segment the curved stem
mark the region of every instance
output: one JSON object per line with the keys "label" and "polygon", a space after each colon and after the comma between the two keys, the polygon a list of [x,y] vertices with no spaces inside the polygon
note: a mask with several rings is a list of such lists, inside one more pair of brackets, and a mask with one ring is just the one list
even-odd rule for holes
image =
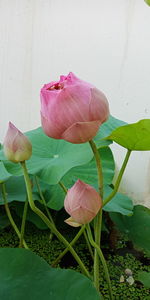
{"label": "curved stem", "polygon": [[109,275],[109,273],[105,259],[101,250],[99,246],[94,242],[90,226],[91,225],[87,224],[87,232],[89,240],[92,246],[96,249],[100,259],[103,266],[106,279],[108,285],[109,295],[111,300],[113,300],[113,296],[112,291],[111,283]]}
{"label": "curved stem", "polygon": [[86,231],[84,229],[83,235],[84,233],[84,237],[88,247],[92,260],[94,261],[94,257],[91,245],[88,238]]}
{"label": "curved stem", "polygon": [[[5,209],[9,220],[17,235],[20,241],[21,238],[21,235],[19,230],[12,217],[8,204],[6,194],[5,183],[3,183],[5,182],[1,183],[2,190],[2,194],[4,202]],[[23,244],[24,248],[29,249],[24,239],[23,240]]]}
{"label": "curved stem", "polygon": [[69,243],[61,234],[56,228],[53,224],[45,215],[40,209],[35,206],[32,195],[31,183],[30,180],[27,170],[25,162],[21,162],[21,165],[23,170],[24,178],[26,186],[28,197],[29,204],[31,208],[36,214],[40,216],[40,217],[51,230],[57,237],[69,250],[75,259],[78,263],[84,275],[85,275],[90,278],[90,275],[88,271],[79,257],[75,251]]}
{"label": "curved stem", "polygon": [[115,182],[114,188],[111,194],[105,199],[104,198],[103,206],[104,206],[114,197],[118,190],[121,180],[125,170],[127,164],[131,153],[131,150],[127,150],[127,152],[121,168],[117,178],[116,183]]}
{"label": "curved stem", "polygon": [[[69,249],[68,246],[67,249],[66,247],[62,253],[60,253],[60,254],[51,265],[53,267],[55,267],[66,253],[70,250]],[[80,230],[79,230],[77,234],[74,238],[70,243],[71,246],[73,246],[85,230],[85,225],[83,225]]]}
{"label": "curved stem", "polygon": [[35,176],[35,180],[38,190],[38,192],[42,201],[48,216],[51,222],[54,224],[53,218],[52,217],[47,207],[45,199],[41,190],[39,182],[37,176]]}
{"label": "curved stem", "polygon": [[[92,139],[89,143],[93,152],[95,158],[97,169],[98,179],[98,183],[99,193],[102,199],[103,199],[103,177],[101,161],[99,152],[93,140]],[[98,246],[100,246],[101,235],[102,219],[102,207],[95,218],[94,223],[95,241]],[[96,289],[99,290],[99,256],[96,248],[95,247],[94,264],[94,281]]]}
{"label": "curved stem", "polygon": [[27,197],[24,205],[23,215],[22,218],[21,231],[21,235],[20,239],[19,248],[22,248],[23,247],[23,243],[25,228],[26,220],[28,205],[28,200]]}

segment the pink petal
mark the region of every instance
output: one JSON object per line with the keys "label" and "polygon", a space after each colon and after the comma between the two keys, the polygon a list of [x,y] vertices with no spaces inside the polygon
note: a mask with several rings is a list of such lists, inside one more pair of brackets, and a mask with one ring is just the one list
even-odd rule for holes
{"label": "pink petal", "polygon": [[66,223],[71,226],[76,227],[78,227],[82,225],[83,224],[81,224],[77,222],[71,217],[70,217],[64,221]]}
{"label": "pink petal", "polygon": [[102,123],[106,121],[109,116],[109,105],[107,99],[103,93],[99,90],[95,88],[92,88],[91,91],[91,99],[90,103],[89,108],[90,119],[93,120],[100,120],[101,122]]}
{"label": "pink petal", "polygon": [[79,180],[68,190],[68,191],[64,201],[64,205],[65,209],[68,213],[69,214],[71,215],[72,210],[73,210],[80,206],[81,198],[82,200],[82,195],[83,195],[86,184]]}
{"label": "pink petal", "polygon": [[81,203],[82,207],[86,207],[86,208],[91,210],[91,206],[92,207],[92,211],[98,211],[100,209],[102,202],[99,194],[93,187],[88,184],[86,184],[83,195],[82,196]]}
{"label": "pink petal", "polygon": [[46,135],[52,138],[59,139],[61,139],[61,134],[62,134],[60,130],[57,126],[57,121],[55,122],[55,126],[54,124],[49,117],[47,120],[47,117],[46,119],[42,113],[41,111],[41,119],[42,127]]}
{"label": "pink petal", "polygon": [[96,215],[96,213],[94,213],[90,210],[86,209],[82,207],[77,208],[76,210],[72,211],[71,215],[74,220],[78,223],[85,224],[90,222]]}
{"label": "pink petal", "polygon": [[82,143],[88,142],[89,141],[96,135],[98,130],[101,123],[100,121],[92,121],[90,122],[78,122],[74,124],[70,127],[63,133],[61,138],[69,142],[77,144]]}

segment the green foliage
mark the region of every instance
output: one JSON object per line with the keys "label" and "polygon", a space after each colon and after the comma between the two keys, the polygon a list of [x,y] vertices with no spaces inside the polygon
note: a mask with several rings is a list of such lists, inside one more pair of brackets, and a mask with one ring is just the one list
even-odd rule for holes
{"label": "green foliage", "polygon": [[140,249],[145,251],[149,256],[150,254],[150,235],[149,231],[150,227],[150,209],[147,208],[140,205],[138,205],[134,207],[133,214],[132,216],[124,216],[120,214],[114,213],[110,213],[110,216],[114,223],[116,224],[120,231],[121,231],[128,235],[130,241],[131,240],[134,244],[134,245]]}
{"label": "green foliage", "polygon": [[140,120],[139,122],[132,124],[122,126],[114,130],[106,139],[114,141],[120,145],[130,150],[139,150],[141,151],[150,150],[150,119],[143,119],[145,120]]}
{"label": "green foliage", "polygon": [[[75,167],[70,170],[62,179],[62,181],[68,189],[69,188],[79,179],[82,180],[87,183],[90,184],[96,188],[97,188],[97,171],[95,162],[94,157],[89,163],[82,166]],[[99,149],[102,161],[102,165],[104,178],[104,182],[107,184],[111,183],[114,176],[114,172],[115,166],[113,156],[111,151],[109,147]],[[55,186],[50,186],[49,190],[46,191],[45,196],[45,197],[47,201],[47,206],[50,208],[57,210],[61,209],[63,207],[65,194],[64,192],[59,185],[53,185]]]}
{"label": "green foliage", "polygon": [[[98,179],[97,174],[97,170],[96,165],[94,157],[88,164],[84,164],[84,165],[72,168],[62,179],[62,180],[67,187],[69,187],[75,182],[79,179],[85,181],[85,182],[94,186],[97,185],[97,181]],[[103,148],[99,149],[100,157],[101,157],[102,167],[104,179],[104,183],[107,184],[111,184],[112,181],[114,176],[115,166],[113,155],[111,149],[108,147]]]}
{"label": "green foliage", "polygon": [[[37,174],[41,179],[49,184],[56,184],[68,170],[75,166],[84,164],[91,160],[93,155],[91,150],[87,143],[78,145],[73,144],[66,142],[62,140],[57,140],[47,137],[43,132],[41,128],[35,129],[37,130],[30,131],[26,134],[31,141],[32,142],[33,152],[31,159],[27,163],[27,167],[30,174]],[[20,165],[8,162],[9,161],[4,161],[5,166],[8,172],[14,175],[22,175],[22,171]]]}
{"label": "green foliage", "polygon": [[[130,299],[134,300],[141,299],[148,300],[149,294],[149,289],[148,289],[137,282],[138,278],[138,271],[150,271],[150,266],[145,265],[132,255],[130,254],[124,254],[124,248],[122,251],[123,256],[118,254],[118,250],[115,250],[115,254],[109,255],[106,256],[112,283],[113,292],[115,300],[124,299],[122,300]],[[42,257],[50,264],[54,261],[59,254],[63,251],[64,247],[57,239],[53,239],[51,243],[49,241],[49,231],[47,230],[42,231],[36,228],[32,225],[27,224],[25,239],[30,249]],[[17,237],[13,230],[13,229],[1,231],[0,238],[0,247],[17,247],[19,242]],[[91,260],[89,252],[84,240],[82,236],[75,246],[75,249],[82,259],[86,266],[91,271]],[[119,280],[121,275],[125,275],[124,272],[126,268],[130,268],[132,270],[135,281],[134,285],[130,286],[126,281],[121,284]],[[69,267],[77,271],[80,271],[74,260],[68,252],[61,263],[61,268]],[[108,288],[105,279],[104,273],[101,268],[100,287],[105,300],[109,299],[108,292]],[[68,232],[69,226],[64,228],[64,234],[69,241],[73,238],[72,232],[76,233],[76,231],[71,228]],[[110,247],[108,243],[108,249],[104,249],[104,254],[109,252]],[[121,239],[118,243],[118,247],[120,248],[120,241],[125,242]],[[126,249],[126,252],[129,253],[131,249]],[[41,299],[45,300],[43,295]],[[62,228],[62,224],[60,224],[61,230]],[[95,300],[94,296],[92,300]]]}
{"label": "green foliage", "polygon": [[10,225],[10,223],[8,218],[5,213],[1,210],[0,211],[0,230]]}
{"label": "green foliage", "polygon": [[95,289],[91,281],[84,276],[78,273],[71,270],[67,270],[55,269],[51,268],[44,259],[39,257],[32,252],[28,250],[22,249],[17,249],[5,248],[0,250],[0,254],[1,258],[0,263],[0,298],[4,300],[23,300],[27,299],[32,300],[42,300],[40,299],[48,300],[52,299],[58,300],[62,299],[67,300],[80,300],[84,299],[91,300],[99,300],[99,295]]}
{"label": "green foliage", "polygon": [[144,0],[149,6],[150,6],[150,0]]}
{"label": "green foliage", "polygon": [[142,271],[144,272],[139,272],[138,275],[138,280],[142,282],[145,287],[150,288],[150,272],[146,272]]}
{"label": "green foliage", "polygon": [[107,136],[115,129],[126,124],[124,121],[120,120],[117,119],[110,115],[109,119],[101,125],[99,130],[95,138],[94,139],[95,144],[96,142],[97,148],[98,148],[102,147],[107,146],[113,142],[109,140],[107,140],[103,139]]}
{"label": "green foliage", "polygon": [[11,174],[8,173],[3,163],[3,162],[0,161],[0,183],[5,181],[12,176],[11,175]]}
{"label": "green foliage", "polygon": [[[115,193],[117,194],[112,198],[112,200],[106,204],[103,208],[105,211],[110,212],[115,212],[123,214],[121,215],[126,215],[128,216],[133,214],[133,203],[131,199],[127,196],[123,194],[119,193]],[[112,191],[112,190],[107,184],[104,189],[104,200]]]}
{"label": "green foliage", "polygon": [[[26,134],[31,141],[33,148],[33,153],[31,158],[27,162],[27,166],[29,173],[33,175],[36,174],[38,175],[40,179],[52,185],[57,184],[64,175],[73,167],[83,165],[92,160],[93,154],[90,147],[88,143],[80,144],[78,145],[69,143],[65,141],[61,140],[56,140],[48,137],[43,133],[42,128],[38,128],[28,132]],[[114,117],[110,116],[109,120],[102,125],[94,139],[97,147],[105,147],[112,142],[102,139],[111,133],[114,128],[121,126],[125,122],[115,119]],[[3,153],[3,149],[0,152],[0,158],[3,162],[6,169],[5,171],[7,175],[13,175],[18,176],[22,175],[22,171],[20,165],[7,161]]]}
{"label": "green foliage", "polygon": [[[38,215],[33,212],[29,206],[28,204],[27,217],[26,215],[26,220],[32,222],[37,228],[41,229],[41,230],[49,228],[47,226]],[[22,219],[24,206],[24,203],[21,203],[21,202],[17,204],[15,203],[13,203],[13,209],[20,218]],[[36,203],[36,206],[42,210],[43,209],[42,205],[39,205],[39,203]]]}
{"label": "green foliage", "polygon": [[[23,176],[18,177],[16,176],[12,176],[6,181],[5,186],[6,184],[7,198],[7,202],[9,203],[15,201],[23,202],[25,201],[27,196],[26,193],[25,183],[23,177]],[[33,195],[34,200],[39,200],[40,198],[38,194],[39,193],[34,192]],[[1,187],[0,189],[0,205],[2,205],[4,204],[2,196]]]}

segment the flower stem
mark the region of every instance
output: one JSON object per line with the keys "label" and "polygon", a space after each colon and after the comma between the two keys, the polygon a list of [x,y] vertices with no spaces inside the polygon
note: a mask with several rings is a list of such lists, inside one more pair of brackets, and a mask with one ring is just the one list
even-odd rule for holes
{"label": "flower stem", "polygon": [[[60,254],[51,265],[53,267],[55,267],[66,253],[70,250],[69,249],[68,246],[67,249],[66,247],[62,253],[60,253]],[[73,246],[79,238],[81,235],[85,230],[85,225],[83,225],[74,238],[70,243],[71,246]]]}
{"label": "flower stem", "polygon": [[92,246],[96,249],[100,259],[103,266],[104,271],[106,279],[108,285],[109,295],[111,300],[113,300],[113,296],[112,291],[111,283],[109,275],[109,273],[105,259],[101,250],[99,246],[94,242],[90,226],[91,225],[87,224],[87,232],[89,240]]}
{"label": "flower stem", "polygon": [[24,178],[26,186],[28,197],[29,204],[32,210],[38,215],[57,237],[69,250],[75,259],[78,263],[84,275],[85,275],[90,278],[90,275],[88,271],[79,257],[68,241],[66,240],[56,228],[53,224],[42,211],[38,208],[36,206],[34,203],[32,195],[31,183],[30,180],[27,170],[25,162],[21,162],[21,165],[23,170]]}
{"label": "flower stem", "polygon": [[28,200],[27,197],[24,205],[24,207],[22,219],[21,229],[21,233],[19,247],[20,248],[24,247],[23,246],[23,242],[25,229],[26,219],[28,207]]}
{"label": "flower stem", "polygon": [[[93,140],[92,139],[89,143],[93,152],[95,158],[97,169],[98,179],[98,183],[99,193],[102,199],[103,199],[103,177],[101,161],[99,152]],[[101,233],[102,221],[102,207],[95,218],[94,223],[95,242],[100,248]],[[94,263],[94,283],[97,290],[99,290],[99,256],[97,250],[97,248],[95,248]]]}
{"label": "flower stem", "polygon": [[91,245],[88,238],[86,231],[84,229],[83,235],[84,233],[84,237],[86,241],[90,254],[92,259],[94,260],[94,257]]}
{"label": "flower stem", "polygon": [[101,163],[100,156],[99,152],[96,146],[96,145],[92,139],[90,142],[89,140],[89,143],[92,149],[96,162],[97,167],[98,179],[98,184],[99,192],[102,198],[103,198],[103,178],[102,167]]}
{"label": "flower stem", "polygon": [[118,190],[120,183],[126,167],[131,153],[131,150],[127,150],[127,152],[121,168],[117,178],[116,182],[114,186],[114,188],[111,194],[105,199],[104,198],[103,205],[104,206],[114,197]]}
{"label": "flower stem", "polygon": [[[20,241],[21,238],[21,235],[19,230],[17,226],[14,221],[9,208],[7,200],[6,193],[5,183],[3,183],[5,182],[1,183],[2,190],[2,194],[4,202],[5,209],[9,220],[17,235]],[[29,249],[24,239],[23,240],[23,244],[24,248]]]}
{"label": "flower stem", "polygon": [[38,179],[37,175],[36,177],[35,175],[35,181],[38,189],[38,193],[39,193],[41,199],[46,211],[49,218],[52,223],[54,224],[54,222],[49,210],[48,210],[46,202],[42,192],[40,186]]}

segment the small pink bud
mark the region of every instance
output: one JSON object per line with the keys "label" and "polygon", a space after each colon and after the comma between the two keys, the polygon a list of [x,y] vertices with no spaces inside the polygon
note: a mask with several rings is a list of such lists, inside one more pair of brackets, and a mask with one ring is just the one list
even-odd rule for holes
{"label": "small pink bud", "polygon": [[99,194],[98,193],[93,187],[87,184],[86,184],[80,180],[78,180],[73,186],[72,188],[68,190],[67,194],[64,201],[64,205],[65,209],[67,212],[71,217],[64,221],[70,225],[75,227],[88,223],[96,216],[102,205],[102,201]]}
{"label": "small pink bud", "polygon": [[46,135],[53,138],[58,139],[63,139],[69,142],[77,144],[80,143],[84,143],[92,139],[96,135],[100,125],[108,119],[109,115],[109,107],[108,102],[105,96],[101,91],[96,88],[91,84],[79,79],[71,72],[66,76],[60,76],[60,80],[57,82],[52,82],[45,85],[41,90],[41,120],[43,129]]}
{"label": "small pink bud", "polygon": [[32,146],[30,142],[26,136],[21,132],[10,122],[9,121],[9,125],[4,141],[4,153],[7,159],[11,161],[16,163],[24,161],[29,159],[32,154]]}

